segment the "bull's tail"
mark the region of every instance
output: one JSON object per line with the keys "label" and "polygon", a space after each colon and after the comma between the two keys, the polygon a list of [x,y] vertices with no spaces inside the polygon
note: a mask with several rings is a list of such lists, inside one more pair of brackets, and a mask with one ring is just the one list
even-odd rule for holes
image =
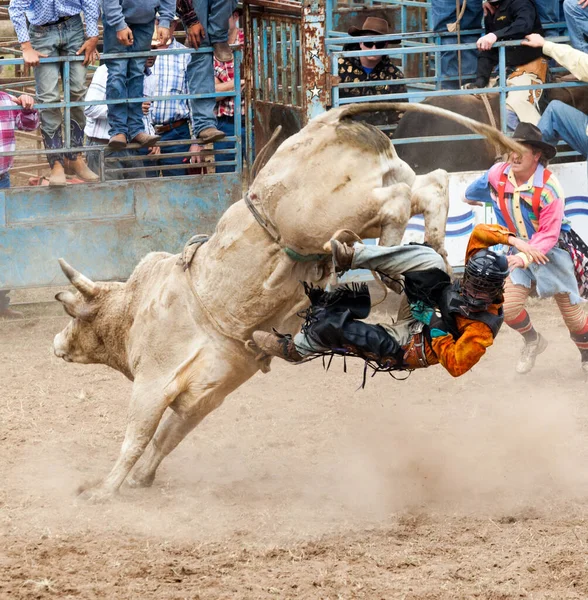
{"label": "bull's tail", "polygon": [[507,151],[524,152],[523,146],[510,138],[491,125],[485,124],[451,111],[438,107],[420,103],[398,102],[367,102],[347,105],[332,112],[336,120],[347,119],[357,115],[379,111],[395,110],[401,112],[420,112],[442,117],[452,120],[485,137],[494,144],[502,147]]}

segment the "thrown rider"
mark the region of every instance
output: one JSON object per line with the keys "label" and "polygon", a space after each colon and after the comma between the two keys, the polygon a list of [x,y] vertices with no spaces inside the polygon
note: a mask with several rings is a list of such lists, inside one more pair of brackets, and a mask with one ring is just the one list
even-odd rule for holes
{"label": "thrown rider", "polygon": [[319,288],[306,288],[311,301],[302,330],[294,336],[258,331],[253,332],[253,340],[265,355],[279,357],[292,362],[299,362],[314,356],[329,354],[360,357],[377,370],[411,370],[441,363],[452,376],[457,377],[469,371],[480,359],[491,345],[503,322],[502,304],[504,283],[509,271],[507,257],[488,249],[496,244],[515,245],[519,242],[504,226],[479,224],[475,227],[468,243],[463,283],[451,281],[441,256],[427,245],[412,244],[389,247],[356,243],[351,246],[334,238],[330,241],[334,264],[338,271],[366,268],[379,273],[385,283],[390,287],[402,280],[405,295],[396,323],[369,324],[361,320],[369,314],[369,293],[366,288],[340,288],[332,292],[324,292]]}

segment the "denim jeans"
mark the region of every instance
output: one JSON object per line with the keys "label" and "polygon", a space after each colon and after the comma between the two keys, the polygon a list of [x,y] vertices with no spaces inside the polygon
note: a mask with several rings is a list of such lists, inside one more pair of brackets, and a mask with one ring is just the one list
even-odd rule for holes
{"label": "denim jeans", "polygon": [[[146,177],[143,171],[123,172],[111,172],[112,169],[127,168],[134,166],[143,166],[142,161],[131,161],[120,160],[113,162],[105,163],[105,180],[110,181],[126,179],[134,179]],[[89,151],[86,155],[88,167],[96,174],[100,174],[100,151]],[[113,151],[106,147],[104,154],[104,158],[122,158],[135,155],[137,151],[129,150],[125,150]],[[94,138],[87,138],[86,145],[89,146],[104,145],[108,143],[108,140],[98,140]]]}
{"label": "denim jeans", "polygon": [[588,52],[588,42],[585,36],[588,36],[588,8],[581,8],[578,4],[578,0],[564,0],[563,5],[563,10],[567,26],[570,39],[570,44],[575,48],[586,53]]}
{"label": "denim jeans", "polygon": [[579,110],[558,100],[551,100],[539,121],[538,126],[542,133],[544,140],[549,143],[554,144],[561,139],[566,142],[569,146],[584,156],[588,156],[588,116],[583,113]]}
{"label": "denim jeans", "polygon": [[[165,154],[178,153],[188,153],[190,148],[190,143],[186,144],[176,144],[168,146],[162,146],[161,149],[160,159],[150,163],[162,166],[175,165],[181,165],[185,162],[183,157],[166,157]],[[161,141],[165,141],[190,140],[190,127],[186,122],[186,124],[161,134]],[[186,168],[180,168],[178,169],[169,169],[160,171],[164,177],[183,176],[188,174]]]}
{"label": "denim jeans", "polygon": [[[446,272],[445,264],[441,256],[432,248],[420,245],[403,245],[388,247],[355,243],[354,248],[354,255],[351,268],[377,270],[393,279],[397,279],[400,275],[413,271],[421,271],[436,268]],[[392,325],[383,325],[388,334],[392,337],[401,345],[406,344],[410,339],[412,327],[415,321],[411,314],[407,314],[406,320],[398,320]],[[293,337],[296,348],[300,354],[307,355],[314,352],[327,350],[328,348],[318,345],[302,332]],[[363,329],[369,330],[370,326],[363,324]],[[356,322],[361,328],[360,322]]]}
{"label": "denim jeans", "polygon": [[[560,0],[534,0],[540,21],[544,25],[552,23],[556,23],[560,21]],[[553,35],[553,30],[547,30],[545,33]]]}
{"label": "denim jeans", "polygon": [[[456,0],[432,0],[432,12],[433,30],[437,32],[446,33],[448,23],[456,22]],[[460,27],[462,31],[481,28],[483,19],[482,0],[468,0],[464,14],[460,22]],[[456,51],[440,52],[440,72],[443,77],[458,76],[458,55]],[[477,51],[473,50],[461,51],[461,73],[464,78],[468,79],[475,76],[477,68]],[[445,89],[455,89],[459,87],[459,81],[445,81],[440,85]],[[457,44],[457,36],[442,37],[442,44]],[[479,36],[461,36],[461,43],[475,43]]]}
{"label": "denim jeans", "polygon": [[[48,26],[30,26],[29,31],[32,46],[37,51],[50,57],[67,56],[74,56],[85,41],[83,24],[80,16],[76,15],[61,23]],[[62,70],[61,63],[54,63],[41,64],[34,69],[36,88],[36,98],[39,103],[61,102],[61,94],[59,80]],[[62,110],[58,108],[40,110],[41,131],[46,148],[54,149],[63,147],[62,128]],[[70,101],[83,101],[86,93],[86,69],[81,62],[70,62]],[[71,119],[71,142],[74,147],[83,145],[85,121],[84,107],[72,107],[70,111]],[[54,154],[47,156],[51,165],[56,161],[63,162],[63,156]],[[67,154],[68,158],[74,159],[77,155]]]}
{"label": "denim jeans", "polygon": [[[194,0],[194,9],[200,21],[206,32],[206,36],[200,47],[209,48],[212,44],[228,41],[228,21],[234,7],[234,0]],[[212,54],[205,54],[193,54],[187,68],[187,84],[190,94],[215,93],[215,81]],[[214,110],[216,102],[215,98],[190,99],[192,112],[193,133],[196,138],[204,129],[217,126],[216,118]]]}
{"label": "denim jeans", "polygon": [[[146,57],[123,59],[113,59],[105,61],[108,69],[108,75],[106,91],[106,100],[133,98],[139,98],[143,96],[144,69]],[[142,102],[111,104],[108,109],[109,135],[125,134],[129,141],[144,130],[142,107]],[[104,53],[115,53],[144,52],[150,50],[152,37],[154,29],[154,21],[146,24],[127,24],[132,31],[134,40],[132,46],[124,46],[117,40],[115,27],[104,24]]]}
{"label": "denim jeans", "polygon": [[[214,150],[225,150],[229,149],[234,152],[231,154],[215,154],[214,157],[215,162],[219,162],[232,160],[236,160],[235,146],[236,142],[224,141],[214,142]],[[235,135],[235,128],[234,117],[224,116],[218,118],[218,127],[228,137]],[[235,172],[235,166],[215,166],[215,173],[222,173]],[[242,117],[241,139],[242,143],[242,155],[244,160],[245,154],[245,130],[244,117]]]}

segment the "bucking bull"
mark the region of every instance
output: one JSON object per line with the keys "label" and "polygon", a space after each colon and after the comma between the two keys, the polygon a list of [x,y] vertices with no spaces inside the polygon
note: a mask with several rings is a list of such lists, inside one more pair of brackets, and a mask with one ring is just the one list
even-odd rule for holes
{"label": "bucking bull", "polygon": [[417,111],[447,116],[515,151],[521,147],[490,127],[438,108],[404,103],[371,104],[352,105],[322,114],[282,144],[253,181],[246,198],[232,205],[220,219],[213,236],[199,248],[187,270],[181,256],[160,252],[150,253],[140,262],[126,283],[93,282],[60,259],[62,269],[78,292],[60,292],[56,297],[73,319],[54,339],[54,354],[69,362],[106,364],[134,381],[124,441],[118,459],[108,476],[97,485],[83,487],[79,492],[89,500],[105,500],[116,492],[132,470],[128,483],[136,487],[152,485],[159,464],[203,418],[222,403],[225,397],[259,370],[269,371],[268,358],[259,355],[250,337],[254,330],[263,329],[295,333],[302,322],[296,314],[308,304],[300,280],[324,285],[331,271],[331,260],[322,248],[337,229],[350,229],[364,238],[379,238],[383,245],[399,244],[411,214],[425,214],[427,241],[442,254],[448,205],[448,176],[444,170],[417,177],[407,163],[400,160],[388,138],[378,130],[352,118],[373,110]]}

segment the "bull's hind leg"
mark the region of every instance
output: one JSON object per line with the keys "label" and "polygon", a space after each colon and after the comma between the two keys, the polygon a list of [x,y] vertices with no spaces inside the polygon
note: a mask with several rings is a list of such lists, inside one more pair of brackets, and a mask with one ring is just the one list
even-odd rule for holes
{"label": "bull's hind leg", "polygon": [[177,393],[164,384],[159,384],[154,380],[143,381],[136,379],[134,385],[127,421],[127,428],[119,457],[108,476],[99,484],[93,487],[81,486],[80,495],[85,499],[92,501],[104,501],[110,499],[117,491],[138,459],[143,453],[154,434],[165,410],[174,399]]}
{"label": "bull's hind leg", "polygon": [[425,222],[425,240],[442,256],[447,264],[447,253],[444,246],[449,206],[448,172],[438,169],[430,173],[418,176],[412,187],[411,209],[412,215],[423,214]]}
{"label": "bull's hind leg", "polygon": [[158,468],[163,460],[208,414],[221,405],[226,396],[252,376],[258,369],[258,365],[252,360],[241,361],[240,365],[227,363],[226,356],[218,356],[213,364],[217,368],[212,368],[204,363],[195,364],[191,370],[189,387],[178,397],[158,429],[141,462],[129,477],[128,484],[133,487],[148,487],[152,485]]}

